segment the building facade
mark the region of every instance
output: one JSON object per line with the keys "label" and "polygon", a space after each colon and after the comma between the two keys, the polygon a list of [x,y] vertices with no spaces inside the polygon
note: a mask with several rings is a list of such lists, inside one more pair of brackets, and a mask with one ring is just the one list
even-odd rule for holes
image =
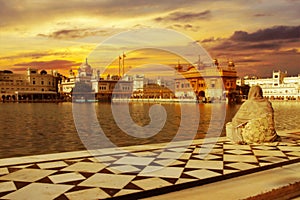
{"label": "building facade", "polygon": [[61,76],[58,85],[58,91],[60,95],[61,96],[66,100],[70,101],[71,100],[71,96],[74,86],[75,88],[75,83],[76,77],[74,72],[72,71],[74,70],[70,70],[69,72],[69,76],[68,77],[64,76]]}
{"label": "building facade", "polygon": [[41,70],[40,72],[36,69],[28,68],[26,74],[16,74],[11,71],[7,70],[0,71],[0,79],[1,97],[2,101],[23,101],[46,100],[50,100],[57,99],[58,86],[58,75],[57,71],[51,71],[49,75],[46,70]]}
{"label": "building facade", "polygon": [[99,80],[92,80],[92,90],[95,94],[95,99],[99,101],[109,101],[113,98],[130,98],[132,94],[133,85],[131,80],[123,80],[118,76],[107,76],[106,78],[102,78]]}
{"label": "building facade", "polygon": [[219,66],[218,61],[214,59],[214,63],[210,66],[195,67],[193,66],[188,67],[187,70],[183,70],[182,71],[183,67],[177,66],[177,72],[175,82],[175,96],[178,98],[187,99],[191,99],[203,101],[208,101],[223,100],[230,99],[231,95],[236,93],[236,85],[237,73],[233,62],[228,62],[228,66],[224,67]]}
{"label": "building facade", "polygon": [[292,77],[288,77],[287,72],[283,72],[279,70],[280,71],[273,71],[272,76],[271,78],[265,78],[249,77],[247,76],[243,78],[240,78],[237,82],[237,84],[241,86],[244,85],[249,85],[250,87],[254,85],[258,85],[262,87],[263,92],[264,96],[265,97],[272,100],[276,99],[281,100],[300,100],[300,74],[297,76]]}
{"label": "building facade", "polygon": [[70,72],[69,77],[63,77],[59,85],[59,89],[60,94],[64,96],[66,100],[83,101],[109,101],[113,98],[130,98],[132,91],[133,87],[133,83],[131,78],[127,76],[121,77],[116,75],[112,75],[101,76],[100,71],[98,70],[94,70],[88,62],[87,58],[84,64],[82,64],[78,70],[78,72],[76,75],[71,69]]}

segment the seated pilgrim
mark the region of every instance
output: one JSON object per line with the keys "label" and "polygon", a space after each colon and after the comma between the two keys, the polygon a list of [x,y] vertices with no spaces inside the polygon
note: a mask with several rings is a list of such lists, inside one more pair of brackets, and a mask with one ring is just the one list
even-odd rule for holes
{"label": "seated pilgrim", "polygon": [[248,95],[248,99],[243,103],[231,122],[226,124],[226,134],[228,138],[237,143],[257,143],[270,142],[275,141],[278,137],[275,130],[274,117],[274,112],[273,108],[271,104],[267,99],[263,98],[263,94],[262,90],[260,86],[251,87]]}

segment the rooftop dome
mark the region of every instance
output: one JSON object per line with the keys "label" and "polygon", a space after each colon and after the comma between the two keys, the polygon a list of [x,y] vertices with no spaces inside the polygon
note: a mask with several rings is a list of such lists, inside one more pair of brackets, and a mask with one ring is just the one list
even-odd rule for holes
{"label": "rooftop dome", "polygon": [[43,70],[39,73],[42,75],[46,75],[47,73],[47,71],[45,70]]}
{"label": "rooftop dome", "polygon": [[86,62],[81,65],[79,70],[81,71],[79,72],[86,72],[86,74],[92,74],[92,68],[88,63],[87,59],[86,57]]}
{"label": "rooftop dome", "polygon": [[197,71],[196,67],[194,66],[189,66],[187,70],[188,71]]}

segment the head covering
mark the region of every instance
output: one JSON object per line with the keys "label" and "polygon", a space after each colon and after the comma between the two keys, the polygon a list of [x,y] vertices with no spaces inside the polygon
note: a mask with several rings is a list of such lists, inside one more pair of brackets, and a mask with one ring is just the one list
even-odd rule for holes
{"label": "head covering", "polygon": [[263,92],[261,87],[257,85],[256,86],[252,86],[249,91],[248,95],[248,99],[251,100],[255,100],[260,101],[264,100],[263,96]]}
{"label": "head covering", "polygon": [[258,86],[252,86],[248,94],[248,100],[243,103],[238,111],[234,117],[232,121],[232,126],[236,127],[237,126],[246,124],[242,132],[244,142],[250,143],[253,142],[267,142],[275,140],[277,136],[275,129],[274,120],[274,112],[271,103],[267,99],[263,98],[263,93],[261,87],[257,85]]}
{"label": "head covering", "polygon": [[238,125],[247,122],[252,119],[258,117],[263,116],[267,113],[273,114],[273,109],[271,104],[267,99],[263,98],[263,94],[262,89],[260,86],[256,85],[251,87],[248,94],[248,100],[244,102],[241,106],[239,110],[234,117],[232,121],[235,125]]}

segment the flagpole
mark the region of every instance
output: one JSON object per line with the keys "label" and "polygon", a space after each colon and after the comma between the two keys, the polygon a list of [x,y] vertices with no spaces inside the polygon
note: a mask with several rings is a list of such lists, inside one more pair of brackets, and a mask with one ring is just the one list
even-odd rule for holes
{"label": "flagpole", "polygon": [[120,72],[121,74],[121,63],[120,59],[121,61],[121,56],[119,56],[119,77],[121,76]]}
{"label": "flagpole", "polygon": [[121,76],[124,76],[124,72],[125,64],[124,63],[126,55],[125,55],[123,51],[123,61],[122,59],[123,63],[123,75]]}

